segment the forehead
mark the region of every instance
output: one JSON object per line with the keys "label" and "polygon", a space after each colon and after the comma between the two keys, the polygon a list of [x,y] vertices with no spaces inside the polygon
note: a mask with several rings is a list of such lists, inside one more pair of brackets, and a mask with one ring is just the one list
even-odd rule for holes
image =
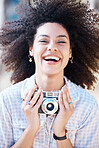
{"label": "forehead", "polygon": [[62,35],[67,35],[65,36],[69,37],[67,30],[60,24],[56,23],[45,23],[43,24],[39,27],[38,27],[36,35],[38,36],[44,34],[49,35],[53,35],[57,36]]}

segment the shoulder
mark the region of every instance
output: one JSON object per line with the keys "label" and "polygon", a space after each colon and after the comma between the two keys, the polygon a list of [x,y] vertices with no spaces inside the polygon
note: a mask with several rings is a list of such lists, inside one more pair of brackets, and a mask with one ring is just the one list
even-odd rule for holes
{"label": "shoulder", "polygon": [[99,112],[99,105],[97,101],[94,97],[95,96],[93,96],[86,90],[78,86],[70,81],[68,81],[67,84],[67,86],[69,90],[72,101],[75,108],[75,114],[74,112],[75,116],[77,116],[78,118],[78,115],[80,120],[84,120],[86,118],[91,114],[95,114],[94,115],[98,112]]}
{"label": "shoulder", "polygon": [[0,102],[2,102],[6,103],[6,101],[9,105],[9,102],[14,101],[16,97],[17,98],[20,98],[21,94],[20,96],[21,92],[21,88],[24,81],[22,81],[20,82],[15,84],[7,88],[0,93]]}
{"label": "shoulder", "polygon": [[84,89],[79,86],[78,86],[74,83],[69,80],[67,80],[67,86],[70,92],[70,94],[74,102],[77,101],[81,102],[82,104],[82,101],[84,105],[84,103],[93,104],[97,104],[97,100],[94,98],[95,97],[91,95],[88,91],[89,90]]}
{"label": "shoulder", "polygon": [[23,94],[21,94],[24,89],[25,85],[27,85],[27,83],[31,82],[31,76],[30,78],[26,78],[26,79],[11,86],[4,90],[0,93],[0,101],[3,97],[3,100],[8,101],[10,100],[8,99],[12,100],[10,99],[21,98],[21,95]]}

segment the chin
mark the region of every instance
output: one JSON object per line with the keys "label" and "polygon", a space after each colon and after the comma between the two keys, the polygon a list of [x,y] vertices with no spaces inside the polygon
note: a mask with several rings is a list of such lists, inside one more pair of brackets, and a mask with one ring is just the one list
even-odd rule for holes
{"label": "chin", "polygon": [[44,71],[45,75],[51,76],[60,75],[58,74],[62,72],[58,70],[53,69],[55,70],[47,71],[46,69],[45,73]]}

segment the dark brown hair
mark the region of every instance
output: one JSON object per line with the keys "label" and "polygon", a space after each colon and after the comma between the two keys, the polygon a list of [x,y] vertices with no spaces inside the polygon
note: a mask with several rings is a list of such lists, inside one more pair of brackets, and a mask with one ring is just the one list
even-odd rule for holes
{"label": "dark brown hair", "polygon": [[96,77],[94,75],[95,72],[98,72],[99,68],[98,61],[99,63],[99,14],[96,14],[94,10],[90,10],[89,8],[89,4],[87,3],[78,2],[77,0],[35,0],[31,0],[31,3],[27,0],[24,1],[26,2],[22,1],[17,7],[17,12],[19,17],[18,20],[5,23],[5,24],[2,28],[0,35],[0,42],[2,45],[2,50],[3,52],[1,57],[2,61],[2,63],[6,65],[6,70],[8,71],[12,70],[13,72],[11,79],[12,82],[15,83],[21,81],[35,73],[35,65],[34,61],[31,63],[29,63],[28,56],[29,52],[29,48],[33,43],[34,37],[36,33],[38,26],[43,23],[50,22],[56,22],[62,24],[67,31],[68,31],[72,48],[73,61],[73,65],[69,62],[64,71],[64,75],[66,75],[68,79],[84,88],[86,84],[88,89],[90,89],[96,81]]}

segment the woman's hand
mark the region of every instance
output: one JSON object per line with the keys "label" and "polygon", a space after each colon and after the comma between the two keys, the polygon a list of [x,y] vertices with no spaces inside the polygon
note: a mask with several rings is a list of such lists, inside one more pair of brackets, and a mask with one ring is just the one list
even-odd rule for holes
{"label": "woman's hand", "polygon": [[40,126],[40,115],[38,114],[38,110],[43,100],[43,94],[41,93],[42,91],[43,90],[39,89],[38,90],[34,96],[34,93],[37,88],[37,85],[36,87],[29,90],[25,95],[24,100],[22,104],[22,109],[26,118],[27,122],[27,129],[34,132],[34,134],[36,134]]}
{"label": "woman's hand", "polygon": [[55,135],[60,137],[65,135],[65,127],[69,119],[73,113],[74,112],[74,108],[70,95],[68,90],[66,86],[66,84],[62,89],[59,95],[59,111],[55,118],[54,122],[53,123],[53,128]]}

